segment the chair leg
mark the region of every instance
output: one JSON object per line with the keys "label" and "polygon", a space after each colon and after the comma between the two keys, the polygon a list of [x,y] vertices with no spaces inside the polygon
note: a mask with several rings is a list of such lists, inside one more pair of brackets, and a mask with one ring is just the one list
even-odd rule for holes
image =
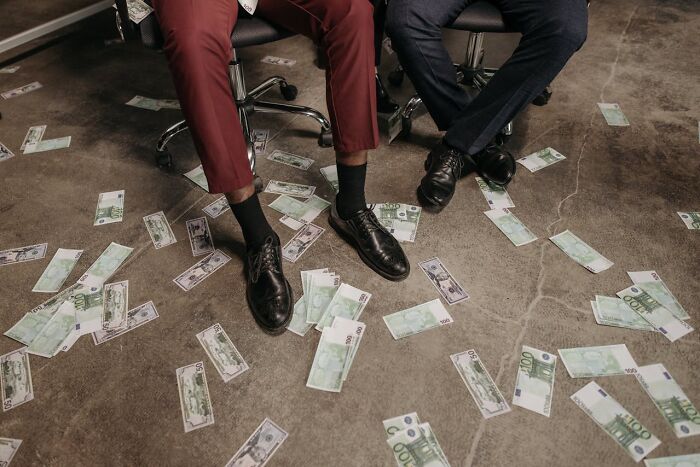
{"label": "chair leg", "polygon": [[255,99],[260,97],[274,86],[283,84],[286,85],[287,83],[286,78],[279,76],[273,76],[261,83],[257,86],[251,90],[247,92],[247,95]]}
{"label": "chair leg", "polygon": [[286,113],[306,116],[316,121],[321,127],[321,133],[318,141],[320,146],[329,148],[332,144],[331,128],[330,123],[324,115],[312,108],[304,106],[266,101],[253,101],[253,109],[255,112],[268,113]]}

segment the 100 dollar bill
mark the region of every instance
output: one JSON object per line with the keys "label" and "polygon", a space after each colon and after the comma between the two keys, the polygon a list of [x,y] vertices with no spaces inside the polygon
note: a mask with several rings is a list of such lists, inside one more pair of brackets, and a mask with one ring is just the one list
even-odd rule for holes
{"label": "100 dollar bill", "polygon": [[523,345],[520,358],[513,399],[513,404],[546,416],[550,417],[557,356]]}
{"label": "100 dollar bill", "polygon": [[289,434],[272,421],[266,417],[241,447],[227,463],[225,467],[263,467],[286,439]]}
{"label": "100 dollar bill", "polygon": [[483,417],[486,419],[499,415],[510,412],[511,409],[475,351],[473,349],[449,356],[472,397],[476,403]]}

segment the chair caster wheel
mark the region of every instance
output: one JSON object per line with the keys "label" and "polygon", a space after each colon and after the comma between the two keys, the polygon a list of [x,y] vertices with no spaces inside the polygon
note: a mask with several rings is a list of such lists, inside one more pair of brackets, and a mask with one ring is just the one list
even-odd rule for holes
{"label": "chair caster wheel", "polygon": [[552,94],[552,92],[551,87],[547,86],[542,92],[541,94],[536,97],[535,98],[532,103],[537,106],[543,106],[547,104]]}
{"label": "chair caster wheel", "polygon": [[404,71],[402,70],[394,70],[389,73],[387,78],[390,84],[397,87],[401,85],[404,79]]}
{"label": "chair caster wheel", "polygon": [[280,84],[280,90],[282,95],[285,100],[290,101],[295,100],[298,94],[298,90],[296,86],[288,84]]}
{"label": "chair caster wheel", "polygon": [[318,139],[318,145],[321,147],[332,147],[333,145],[333,140],[332,133],[329,131],[322,131]]}
{"label": "chair caster wheel", "polygon": [[509,140],[511,136],[511,135],[501,132],[494,137],[494,141],[497,145],[501,146],[506,144]]}
{"label": "chair caster wheel", "polygon": [[261,193],[264,189],[263,182],[262,178],[256,175],[254,178],[253,182],[254,190],[255,188],[255,193]]}
{"label": "chair caster wheel", "polygon": [[172,163],[172,156],[167,149],[163,149],[162,151],[158,151],[156,155],[156,162],[159,168],[171,168],[173,164]]}
{"label": "chair caster wheel", "polygon": [[410,135],[412,128],[412,119],[409,117],[402,116],[401,125],[402,125],[401,134],[402,136],[406,137],[410,136]]}

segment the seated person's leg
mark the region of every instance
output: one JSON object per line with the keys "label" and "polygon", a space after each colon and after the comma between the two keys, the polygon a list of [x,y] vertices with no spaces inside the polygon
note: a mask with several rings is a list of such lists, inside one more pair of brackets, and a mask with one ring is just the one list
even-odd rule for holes
{"label": "seated person's leg", "polygon": [[398,242],[381,225],[366,204],[364,192],[367,152],[378,145],[378,132],[376,118],[376,98],[374,78],[374,54],[372,8],[368,0],[259,0],[256,14],[293,31],[306,35],[322,46],[327,56],[326,81],[326,94],[335,147],[340,191],[331,210],[330,224],[355,247],[362,260],[380,275],[391,280],[402,280],[409,275],[409,264]]}
{"label": "seated person's leg", "polygon": [[212,193],[225,193],[235,216],[241,225],[247,248],[246,270],[248,303],[256,320],[266,331],[274,333],[282,332],[292,313],[293,303],[291,288],[283,276],[279,239],[267,222],[252,184],[253,178],[247,156],[247,150],[228,78],[227,65],[231,58],[230,34],[235,24],[238,5],[237,0],[154,0],[153,4],[165,41],[164,49],[167,56],[179,99]]}
{"label": "seated person's leg", "polygon": [[377,100],[377,111],[380,113],[393,113],[400,107],[390,97],[382,82],[378,69],[381,63],[382,45],[384,34],[387,0],[369,0],[374,6],[374,13],[373,17],[374,27],[375,72],[375,76]]}

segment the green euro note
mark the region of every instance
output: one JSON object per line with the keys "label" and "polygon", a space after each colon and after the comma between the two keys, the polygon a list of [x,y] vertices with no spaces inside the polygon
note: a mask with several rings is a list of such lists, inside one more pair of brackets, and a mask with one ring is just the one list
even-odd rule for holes
{"label": "green euro note", "polygon": [[32,292],[58,292],[74,268],[83,252],[83,250],[72,250],[59,248],[33,288]]}
{"label": "green euro note", "polygon": [[675,317],[669,310],[664,307],[646,292],[637,286],[632,286],[617,293],[618,296],[633,310],[652,325],[657,330],[663,334],[668,340],[672,342],[693,331],[693,328],[685,322]]}
{"label": "green euro note", "polygon": [[646,331],[656,331],[654,327],[650,324],[618,297],[609,297],[596,295],[596,300],[591,302],[592,307],[597,324]]}
{"label": "green euro note", "polygon": [[331,392],[338,392],[342,389],[345,367],[351,347],[349,341],[347,333],[340,329],[329,327],[323,329],[321,336],[307,381],[306,386],[315,389]]}
{"label": "green euro note", "polygon": [[78,281],[81,284],[91,287],[101,287],[107,279],[111,277],[131,253],[134,249],[112,242],[107,248],[81,277]]}
{"label": "green euro note", "polygon": [[614,263],[603,256],[568,230],[551,237],[550,240],[562,250],[565,254],[585,268],[594,273],[599,273],[611,267]]}
{"label": "green euro note", "polygon": [[454,321],[438,298],[429,302],[412,307],[383,317],[384,321],[395,340],[406,337],[437,327],[452,323]]}
{"label": "green euro note", "polygon": [[337,290],[325,309],[315,329],[321,331],[327,326],[331,326],[335,317],[342,317],[351,320],[357,320],[362,313],[372,295],[343,282]]}
{"label": "green euro note", "polygon": [[483,212],[515,246],[522,246],[538,239],[521,221],[506,208],[501,208]]}
{"label": "green euro note", "polygon": [[563,362],[569,374],[573,378],[585,378],[601,376],[607,376],[631,374],[635,374],[637,370],[637,365],[628,350],[625,344],[607,345],[603,346],[560,349],[558,351]]}

